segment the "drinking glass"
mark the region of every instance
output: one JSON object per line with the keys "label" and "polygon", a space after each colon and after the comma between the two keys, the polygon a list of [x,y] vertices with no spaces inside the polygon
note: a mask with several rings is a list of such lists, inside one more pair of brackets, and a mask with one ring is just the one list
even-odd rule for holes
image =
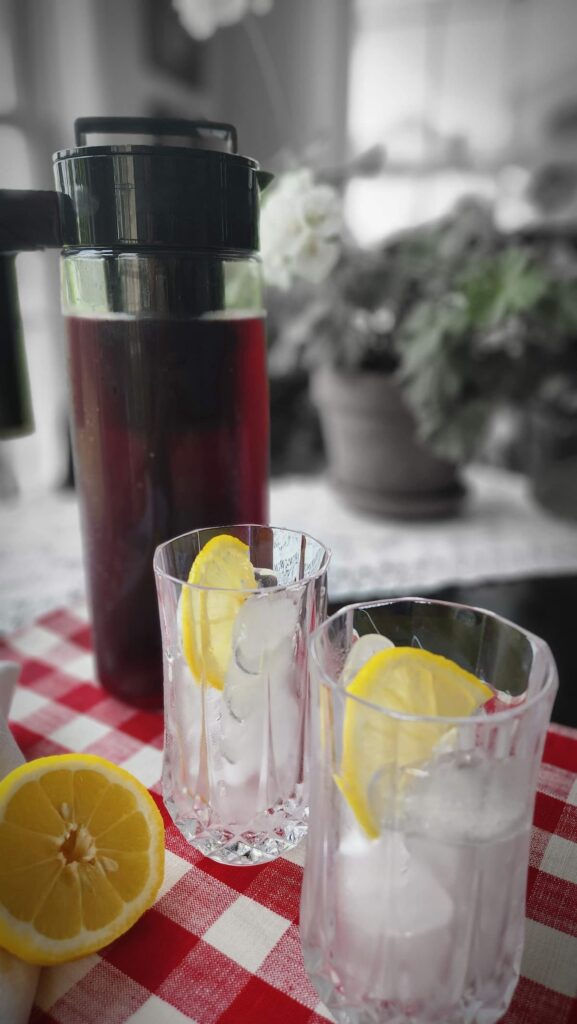
{"label": "drinking glass", "polygon": [[[524,917],[530,834],[538,769],[557,684],[557,672],[550,650],[543,641],[490,612],[443,602],[409,598],[348,606],[324,622],[311,636],[311,809],[301,909],[301,934],[305,964],[313,984],[338,1021],[348,1024],[494,1024],[506,1012],[518,980],[524,933]],[[445,717],[390,711],[350,692],[350,663],[388,643],[420,649],[450,659],[491,687],[481,708],[467,717]],[[409,673],[399,706],[411,707],[413,679]],[[371,749],[370,771],[364,779],[358,766],[363,760],[363,746]],[[351,745],[357,742],[359,763],[351,762]],[[369,634],[355,655],[350,654],[364,634]]]}
{"label": "drinking glass", "polygon": [[[168,811],[185,838],[205,855],[226,864],[249,865],[270,861],[297,844],[306,833],[308,812],[307,773],[305,733],[309,693],[307,641],[310,633],[326,615],[326,572],[330,554],[322,544],[303,533],[260,525],[237,525],[232,527],[196,530],[166,542],[157,549],[154,559],[163,642],[165,729],[163,792]],[[246,543],[259,586],[255,589],[236,590],[188,584],[191,565],[206,543],[224,533]],[[226,640],[226,669],[221,680],[210,676],[211,629],[219,629],[220,606],[235,609]],[[186,616],[185,632],[197,638],[199,657],[188,656],[182,628]],[[207,617],[207,607],[216,609],[216,618]]]}

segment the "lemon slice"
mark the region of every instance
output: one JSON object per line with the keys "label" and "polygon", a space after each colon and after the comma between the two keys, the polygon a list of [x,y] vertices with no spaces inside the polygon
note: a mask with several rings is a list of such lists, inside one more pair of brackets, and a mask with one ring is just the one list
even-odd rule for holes
{"label": "lemon slice", "polygon": [[180,605],[182,647],[184,656],[196,681],[200,684],[204,682],[222,691],[232,652],[232,637],[235,619],[247,596],[238,591],[257,589],[257,581],[249,556],[249,547],[234,536],[221,534],[207,542],[194,560],[187,582],[198,587],[215,588],[203,590],[183,587]]}
{"label": "lemon slice", "polygon": [[159,812],[149,792],[128,772],[94,755],[71,754],[45,757],[20,766],[0,781],[0,945],[29,963],[48,965],[75,959],[103,947],[125,932],[153,902],[161,884],[164,867],[164,826]]}
{"label": "lemon slice", "polygon": [[467,717],[494,696],[490,687],[449,659],[419,648],[397,647],[377,652],[366,662],[346,688],[347,693],[377,706],[370,707],[354,700],[347,700],[344,722],[341,770],[336,780],[360,824],[371,838],[379,834],[374,795],[379,782],[386,787],[394,786],[393,769],[423,765],[449,730],[447,723],[431,721],[408,721],[383,714],[379,709],[415,716],[446,717]]}

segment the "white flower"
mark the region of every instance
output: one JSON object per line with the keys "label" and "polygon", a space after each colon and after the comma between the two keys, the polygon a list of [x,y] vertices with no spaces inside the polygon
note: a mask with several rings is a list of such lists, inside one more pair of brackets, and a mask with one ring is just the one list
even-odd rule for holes
{"label": "white flower", "polygon": [[338,260],[342,225],[341,201],[337,192],[329,185],[317,183],[310,169],[289,172],[280,177],[265,199],[261,217],[261,247],[265,276],[268,282],[286,290],[294,278],[301,278],[318,285],[328,276]]}
{"label": "white flower", "polygon": [[268,13],[272,7],[273,0],[171,0],[183,26],[192,37],[199,40],[204,40],[210,37],[219,27],[231,25],[241,20],[249,12],[260,15]]}

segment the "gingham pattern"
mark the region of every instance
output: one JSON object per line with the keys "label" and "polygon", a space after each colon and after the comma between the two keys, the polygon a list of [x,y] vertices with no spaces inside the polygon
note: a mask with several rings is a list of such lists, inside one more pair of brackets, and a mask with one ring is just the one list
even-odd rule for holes
{"label": "gingham pattern", "polygon": [[[129,932],[100,953],[62,967],[43,970],[30,1024],[227,1024],[324,1024],[331,1019],[305,975],[297,927],[303,850],[262,867],[239,869],[223,867],[199,855],[188,845],[167,817],[159,793],[162,746],[162,716],[158,713],[135,710],[105,694],[96,682],[85,610],[54,612],[0,643],[0,658],[20,661],[23,673],[11,708],[11,723],[16,739],[27,759],[54,753],[84,751],[99,754],[129,769],[151,789],[166,819],[166,880],[156,903]],[[521,979],[503,1024],[577,1024],[577,731],[553,725],[548,735],[535,812],[528,891],[527,936]]]}

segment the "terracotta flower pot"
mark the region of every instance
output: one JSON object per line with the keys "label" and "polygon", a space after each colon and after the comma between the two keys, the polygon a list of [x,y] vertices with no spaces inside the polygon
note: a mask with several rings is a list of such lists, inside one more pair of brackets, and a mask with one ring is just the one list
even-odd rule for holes
{"label": "terracotta flower pot", "polygon": [[405,404],[395,378],[384,373],[370,372],[347,374],[324,368],[315,373],[312,380],[312,393],[319,412],[332,482],[349,503],[360,509],[388,515],[414,518],[450,514],[455,511],[464,493],[456,465],[436,457],[417,437],[414,418]]}

